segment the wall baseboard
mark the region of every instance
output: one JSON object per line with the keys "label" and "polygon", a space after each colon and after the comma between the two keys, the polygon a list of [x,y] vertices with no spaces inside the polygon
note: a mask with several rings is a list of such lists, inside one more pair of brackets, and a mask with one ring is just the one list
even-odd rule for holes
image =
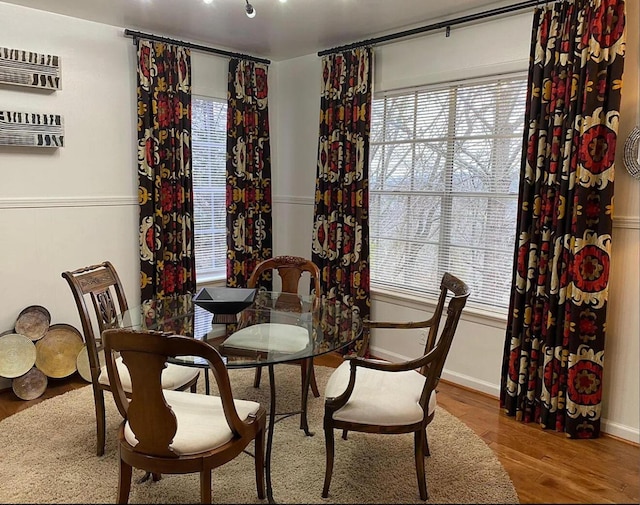
{"label": "wall baseboard", "polygon": [[607,434],[636,444],[640,444],[640,430],[635,428],[611,421],[604,418],[601,421],[601,431]]}

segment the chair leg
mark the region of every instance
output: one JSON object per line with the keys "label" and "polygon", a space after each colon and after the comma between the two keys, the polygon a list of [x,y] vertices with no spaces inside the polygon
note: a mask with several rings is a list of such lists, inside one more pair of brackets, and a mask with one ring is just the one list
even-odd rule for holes
{"label": "chair leg", "polygon": [[197,393],[197,385],[199,376],[197,377],[195,381],[190,387],[190,392],[193,393]]}
{"label": "chair leg", "polygon": [[430,451],[428,442],[428,438],[426,426],[424,432],[424,453],[426,457],[429,457],[430,455]]}
{"label": "chair leg", "polygon": [[256,367],[255,372],[254,380],[254,384],[253,387],[256,388],[260,388],[261,376],[262,367]]}
{"label": "chair leg", "polygon": [[300,360],[301,380],[301,384],[304,384],[309,365],[311,367],[310,374],[310,386],[313,394],[316,398],[320,396],[319,390],[317,384],[312,359]]}
{"label": "chair leg", "polygon": [[94,388],[94,398],[96,419],[97,437],[97,456],[102,456],[105,450],[106,432],[106,420],[104,396],[104,390],[96,388]]}
{"label": "chair leg", "polygon": [[333,428],[325,423],[324,430],[325,434],[326,464],[325,476],[322,494],[322,498],[327,498],[332,475],[335,449]]}
{"label": "chair leg", "polygon": [[119,479],[118,486],[118,492],[117,503],[122,504],[127,504],[128,502],[131,484],[132,471],[132,467],[120,459]]}
{"label": "chair leg", "polygon": [[347,429],[343,429],[342,435],[342,439],[345,440],[347,440],[348,431]]}
{"label": "chair leg", "polygon": [[424,429],[419,429],[414,433],[415,445],[414,449],[415,451],[415,458],[416,470],[419,492],[421,500],[427,500],[428,496],[426,482],[424,461],[425,431]]}
{"label": "chair leg", "polygon": [[211,504],[212,499],[211,476],[211,470],[208,468],[204,468],[200,473],[201,500],[201,503]]}
{"label": "chair leg", "polygon": [[254,441],[255,447],[255,472],[258,499],[265,499],[265,456],[264,452],[265,444],[265,430],[261,429],[259,433],[258,432]]}
{"label": "chair leg", "polygon": [[316,379],[315,374],[313,363],[313,359],[309,359],[309,365],[311,368],[311,379],[310,383],[313,394],[317,399],[320,395]]}

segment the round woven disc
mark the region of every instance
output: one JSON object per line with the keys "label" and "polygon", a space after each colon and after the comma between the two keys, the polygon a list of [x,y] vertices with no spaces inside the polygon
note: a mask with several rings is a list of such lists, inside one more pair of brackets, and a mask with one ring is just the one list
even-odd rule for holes
{"label": "round woven disc", "polygon": [[66,377],[72,374],[76,371],[76,363],[78,355],[84,344],[80,333],[73,326],[66,324],[56,324],[51,326],[43,338],[36,342],[36,359],[35,364],[44,374],[51,378],[61,378]]}
{"label": "round woven disc", "polygon": [[27,337],[20,334],[13,333],[0,336],[0,376],[8,378],[14,378],[26,374],[33,366],[36,359],[36,349],[33,342]]}
{"label": "round woven disc", "polygon": [[[87,382],[92,382],[90,363],[87,348],[85,344],[77,356],[76,366],[80,376]],[[104,352],[102,349],[98,354],[98,358],[101,365],[104,365],[105,362],[104,357]]]}
{"label": "round woven disc", "polygon": [[41,306],[35,305],[26,308],[20,313],[15,324],[15,333],[23,335],[34,341],[41,339],[46,333],[49,327],[51,319],[50,314],[47,309]]}
{"label": "round woven disc", "polygon": [[15,394],[23,400],[31,400],[40,397],[45,392],[48,382],[48,380],[45,374],[35,367],[34,367],[23,376],[13,379],[12,384],[12,388]]}

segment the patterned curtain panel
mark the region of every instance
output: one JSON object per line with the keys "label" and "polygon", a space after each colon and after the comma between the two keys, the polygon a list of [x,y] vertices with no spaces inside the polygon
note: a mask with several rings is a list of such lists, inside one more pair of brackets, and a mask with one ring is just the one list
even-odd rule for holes
{"label": "patterned curtain panel", "polygon": [[167,297],[182,297],[188,300],[195,291],[196,281],[192,219],[193,215],[192,184],[190,142],[191,128],[191,73],[190,50],[183,47],[144,40],[137,40],[138,70],[137,74],[138,134],[138,170],[139,192],[141,296],[143,303]]}
{"label": "patterned curtain panel", "polygon": [[249,278],[257,263],[272,256],[272,210],[270,145],[268,107],[267,65],[231,58],[229,65],[228,81],[227,150],[227,192],[226,196],[227,212],[227,287],[245,287]]}
{"label": "patterned curtain panel", "polygon": [[539,422],[542,427],[563,431],[571,438],[593,438],[599,435],[600,428],[606,316],[612,228],[614,167],[625,45],[624,40],[625,0],[576,0],[560,2],[536,10],[534,19],[521,181],[512,296],[505,343],[502,378],[501,403],[507,413],[525,422]]}
{"label": "patterned curtain panel", "polygon": [[[328,55],[322,58],[322,87],[314,219],[312,242],[312,259],[320,269],[323,296],[339,299],[358,310],[362,318],[370,316],[370,275],[368,209],[369,205],[368,182],[369,142],[371,111],[373,54],[370,48],[359,48],[344,53]],[[360,340],[352,351],[362,354],[368,353]]]}

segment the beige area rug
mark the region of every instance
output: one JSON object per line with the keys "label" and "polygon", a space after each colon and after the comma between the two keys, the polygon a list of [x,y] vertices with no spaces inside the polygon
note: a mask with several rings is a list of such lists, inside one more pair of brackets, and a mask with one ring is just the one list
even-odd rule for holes
{"label": "beige area rug", "polygon": [[[0,423],[0,503],[115,503],[118,474],[116,439],[120,418],[111,395],[107,395],[107,445],[104,457],[95,456],[95,421],[91,386],[87,386],[43,402],[11,416]],[[276,423],[272,459],[272,479],[274,499],[280,503],[422,503],[419,499],[413,457],[413,435],[379,435],[351,433],[345,442],[336,430],[336,454],[329,498],[321,498],[325,463],[324,440],[322,429],[323,400],[309,396],[309,423],[316,436],[308,437],[299,429],[299,416],[294,416]],[[439,407],[434,420],[427,429],[432,456],[425,459],[430,503],[518,503],[517,494],[508,475],[488,446],[460,421]],[[243,453],[232,462],[213,471],[213,503],[261,503],[256,494],[252,457]],[[160,481],[133,485],[129,503],[199,503],[199,482],[197,474],[187,475],[164,475]],[[300,367],[283,365],[275,368],[279,411],[297,410],[300,396]],[[268,374],[264,371],[260,390],[252,387],[254,370],[230,370],[234,397],[260,400],[268,410]],[[333,369],[316,366],[316,374],[321,392]],[[134,470],[134,480],[144,475],[140,470]]]}

